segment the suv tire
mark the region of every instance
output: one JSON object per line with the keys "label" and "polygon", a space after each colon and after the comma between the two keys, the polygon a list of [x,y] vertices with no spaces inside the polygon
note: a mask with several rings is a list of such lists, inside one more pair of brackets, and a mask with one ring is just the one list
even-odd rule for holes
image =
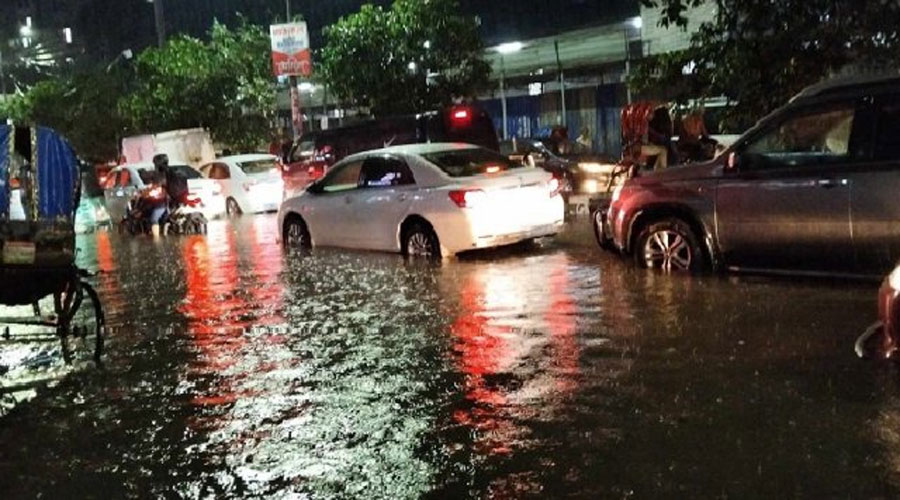
{"label": "suv tire", "polygon": [[682,272],[696,272],[705,269],[705,259],[696,234],[686,222],[677,218],[667,218],[647,225],[643,228],[638,237],[633,252],[637,264],[642,267],[659,269],[669,272],[673,271]]}

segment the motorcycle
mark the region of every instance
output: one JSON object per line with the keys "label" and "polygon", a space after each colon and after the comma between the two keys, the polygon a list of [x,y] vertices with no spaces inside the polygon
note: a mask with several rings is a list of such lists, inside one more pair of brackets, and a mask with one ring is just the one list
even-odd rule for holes
{"label": "motorcycle", "polygon": [[166,234],[180,235],[197,234],[205,234],[207,231],[207,226],[208,222],[205,216],[196,208],[201,204],[201,200],[186,193],[183,198],[170,212],[166,218],[164,226]]}
{"label": "motorcycle", "polygon": [[[151,215],[154,210],[166,204],[166,192],[159,185],[151,185],[138,192],[129,202],[126,213],[119,225],[120,234],[127,231],[131,235],[151,233],[152,229]],[[201,200],[186,193],[180,200],[170,203],[167,212],[159,222],[161,226],[161,233],[174,235],[187,234],[206,234],[208,219],[196,208],[201,204]]]}
{"label": "motorcycle", "polygon": [[157,185],[150,185],[137,192],[128,203],[124,217],[119,223],[119,233],[127,232],[132,235],[151,233],[152,228],[151,215],[154,210],[166,204],[166,194],[162,187]]}

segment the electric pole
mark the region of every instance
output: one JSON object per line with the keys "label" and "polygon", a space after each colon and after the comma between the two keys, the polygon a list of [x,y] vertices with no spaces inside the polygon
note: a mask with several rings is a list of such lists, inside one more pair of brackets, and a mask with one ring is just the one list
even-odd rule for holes
{"label": "electric pole", "polygon": [[163,0],[153,0],[155,23],[158,41],[158,45],[161,49],[165,43],[166,36],[165,31]]}

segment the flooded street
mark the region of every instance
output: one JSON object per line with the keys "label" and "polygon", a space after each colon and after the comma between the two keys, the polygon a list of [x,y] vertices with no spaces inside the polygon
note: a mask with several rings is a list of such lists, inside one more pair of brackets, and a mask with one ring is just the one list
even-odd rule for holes
{"label": "flooded street", "polygon": [[0,490],[5,498],[90,496],[110,498],[137,497],[379,498],[568,496],[598,498],[895,497],[900,483],[900,403],[897,370],[890,365],[856,360],[852,342],[875,317],[875,284],[760,278],[668,276],[636,269],[631,262],[598,251],[584,219],[557,240],[532,247],[489,252],[437,264],[409,263],[395,255],[323,249],[286,256],[275,242],[275,217],[267,215],[210,223],[208,235],[154,240],[101,232],[78,237],[81,265],[101,271],[93,280],[104,303],[110,331],[103,369],[89,365],[73,371],[0,418]]}

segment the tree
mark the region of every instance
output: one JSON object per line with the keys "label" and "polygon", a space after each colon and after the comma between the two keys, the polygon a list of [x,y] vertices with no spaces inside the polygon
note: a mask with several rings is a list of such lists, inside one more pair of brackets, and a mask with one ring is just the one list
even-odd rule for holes
{"label": "tree", "polygon": [[136,60],[136,89],[120,101],[119,110],[128,117],[133,131],[151,132],[194,127],[207,127],[215,140],[238,149],[250,150],[259,145],[267,136],[270,116],[274,111],[275,91],[269,63],[269,37],[263,29],[243,21],[234,31],[216,21],[211,29],[209,42],[185,36],[176,37],[161,48],[150,48],[141,53]]}
{"label": "tree", "polygon": [[483,45],[474,19],[460,15],[457,0],[396,0],[389,11],[366,3],[358,13],[343,18],[325,30],[325,45],[321,52],[320,73],[331,90],[348,104],[368,108],[374,115],[382,115],[422,111],[450,103],[454,98],[471,96],[487,85],[490,67],[483,58]]}
{"label": "tree", "polygon": [[76,151],[86,159],[109,160],[117,158],[117,146],[124,121],[116,111],[118,98],[123,94],[125,82],[123,73],[118,70],[108,72],[95,68],[83,68],[73,74],[40,81],[25,91],[2,103],[0,107],[0,118],[7,117],[18,123],[35,124],[54,128],[69,139]]}
{"label": "tree", "polygon": [[[785,102],[804,87],[841,72],[856,72],[898,67],[900,56],[900,3],[894,0],[641,0],[644,5],[662,9],[662,26],[685,28],[689,8],[713,1],[718,11],[712,20],[702,24],[692,36],[691,47],[685,51],[647,59],[636,72],[630,83],[640,90],[669,89],[675,98],[702,95],[726,95],[738,102],[732,113],[734,118],[745,123],[759,118]],[[688,73],[687,84],[684,73]]]}

